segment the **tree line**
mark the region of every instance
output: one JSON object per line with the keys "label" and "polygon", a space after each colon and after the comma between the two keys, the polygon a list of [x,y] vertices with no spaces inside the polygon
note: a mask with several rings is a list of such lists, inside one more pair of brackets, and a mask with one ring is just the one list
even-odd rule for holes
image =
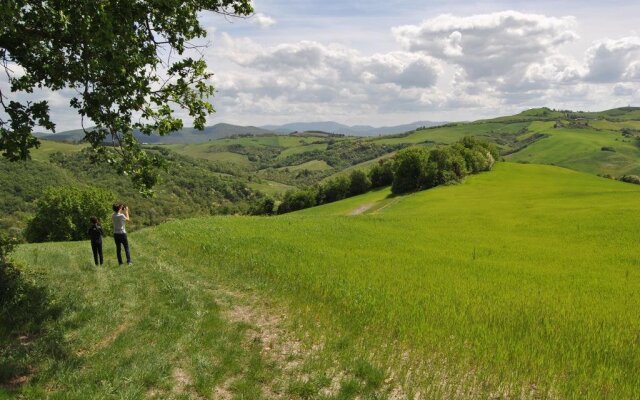
{"label": "tree line", "polygon": [[441,185],[458,183],[468,175],[490,170],[499,156],[498,149],[494,144],[471,137],[465,137],[453,145],[429,149],[422,147],[412,147],[401,150],[392,158],[380,160],[367,171],[355,170],[348,174],[339,175],[323,183],[287,192],[278,206],[273,199],[267,197],[262,199],[249,211],[253,214],[282,214],[332,202],[364,193],[372,189],[391,185],[391,192],[396,195],[418,191]]}

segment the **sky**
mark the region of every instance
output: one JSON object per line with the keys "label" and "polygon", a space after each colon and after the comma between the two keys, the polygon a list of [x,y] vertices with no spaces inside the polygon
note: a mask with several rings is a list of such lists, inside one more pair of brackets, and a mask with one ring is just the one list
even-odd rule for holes
{"label": "sky", "polygon": [[[637,24],[640,8],[639,1],[546,1],[514,1],[322,0],[254,0],[255,16],[243,19],[204,13],[200,18],[208,33],[209,47],[204,51],[217,91],[211,101],[218,112],[208,119],[208,125],[223,122],[245,125],[259,125],[330,120],[347,124],[393,125],[425,120],[438,121],[464,121],[516,113],[528,108],[547,106],[553,108],[579,110],[599,110],[630,105],[640,106],[640,28]],[[69,92],[47,93],[59,131],[80,127],[79,118],[68,106]]]}

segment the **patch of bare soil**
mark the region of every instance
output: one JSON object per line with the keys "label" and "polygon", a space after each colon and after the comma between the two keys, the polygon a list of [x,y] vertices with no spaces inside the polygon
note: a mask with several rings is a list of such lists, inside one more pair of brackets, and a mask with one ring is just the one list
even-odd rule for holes
{"label": "patch of bare soil", "polygon": [[374,204],[372,203],[366,203],[351,211],[348,215],[352,216],[357,215],[359,215],[367,211],[372,208]]}
{"label": "patch of bare soil", "polygon": [[[280,370],[276,382],[265,383],[263,387],[263,394],[266,399],[289,399],[290,395],[286,392],[286,388],[293,382],[305,382],[310,379],[309,372],[305,372],[304,364],[308,361],[314,363],[318,360],[323,360],[325,366],[327,354],[323,352],[325,346],[324,342],[311,342],[306,339],[302,341],[287,329],[288,315],[286,310],[265,303],[256,297],[242,293],[224,291],[221,298],[225,299],[223,306],[224,312],[228,320],[247,325],[246,336],[246,342],[247,346],[259,344],[261,348],[261,355],[268,361],[272,363]],[[324,375],[331,378],[328,385],[320,389],[318,394],[324,397],[336,397],[340,392],[343,382],[356,379],[354,375],[343,369],[337,359],[329,362],[328,368],[324,370]],[[377,393],[384,397],[393,400],[424,399],[419,393],[409,396],[402,388],[400,383],[402,379],[389,369],[385,382]],[[226,400],[234,397],[229,389],[234,378],[232,378],[215,389],[213,398]]]}
{"label": "patch of bare soil", "polygon": [[172,372],[172,377],[174,385],[173,388],[174,392],[179,394],[184,393],[186,388],[192,385],[192,380],[190,376],[187,372],[180,368],[175,368]]}
{"label": "patch of bare soil", "polygon": [[190,399],[204,399],[204,397],[195,392],[192,387],[193,383],[192,377],[190,376],[188,372],[181,368],[177,367],[172,371],[173,389],[173,393],[177,395],[187,394]]}
{"label": "patch of bare soil", "polygon": [[305,355],[302,350],[302,345],[298,339],[294,338],[283,328],[287,315],[283,310],[276,310],[268,309],[255,298],[232,292],[225,293],[233,300],[226,311],[226,315],[229,320],[236,323],[244,323],[249,327],[247,331],[247,342],[251,344],[260,343],[262,350],[262,354],[268,359],[275,362],[286,371],[300,364]]}
{"label": "patch of bare soil", "polygon": [[213,393],[213,399],[218,400],[232,400],[234,396],[230,389],[229,389],[233,383],[236,379],[235,376],[227,379],[221,384],[214,388]]}
{"label": "patch of bare soil", "polygon": [[[298,376],[303,379],[304,375],[299,370],[304,362],[322,349],[322,343],[309,346],[304,344],[286,329],[287,317],[286,311],[272,306],[267,306],[257,298],[249,295],[233,292],[225,291],[224,296],[228,300],[225,313],[228,320],[247,325],[246,338],[247,346],[259,345],[264,359],[276,366],[281,372],[282,379],[286,380]],[[283,389],[283,382],[269,382],[262,387],[264,397],[271,399],[288,398],[286,394],[280,393]],[[215,390],[220,390],[220,399],[231,398],[231,393],[227,390],[228,386],[223,385]],[[229,397],[224,397],[224,393],[228,393]]]}

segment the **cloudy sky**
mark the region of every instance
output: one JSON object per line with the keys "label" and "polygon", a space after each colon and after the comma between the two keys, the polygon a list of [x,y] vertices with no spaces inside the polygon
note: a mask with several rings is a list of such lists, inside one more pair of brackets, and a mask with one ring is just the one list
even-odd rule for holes
{"label": "cloudy sky", "polygon": [[[390,125],[422,120],[469,120],[518,112],[523,109],[542,106],[581,110],[597,110],[629,105],[640,106],[640,2],[635,0],[619,1],[484,1],[441,0],[255,0],[256,15],[247,19],[230,19],[215,15],[203,15],[203,21],[209,32],[210,47],[204,52],[210,68],[215,73],[216,95],[212,100],[217,112],[208,123],[226,122],[247,125],[329,120],[350,124]],[[67,108],[65,95],[56,95],[53,104],[60,130],[78,127],[77,118]]]}

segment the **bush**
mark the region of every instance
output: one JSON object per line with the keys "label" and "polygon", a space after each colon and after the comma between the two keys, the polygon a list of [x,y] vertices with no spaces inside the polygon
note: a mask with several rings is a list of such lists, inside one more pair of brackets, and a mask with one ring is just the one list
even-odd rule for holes
{"label": "bush", "polygon": [[[26,239],[32,242],[81,240],[86,239],[86,232],[89,225],[89,218],[94,215],[101,221],[106,221],[111,213],[111,206],[115,199],[114,195],[110,192],[102,189],[89,187],[52,187],[45,190],[42,196],[37,200],[35,217],[30,221],[26,230]],[[105,224],[105,229],[110,225]]]}
{"label": "bush", "polygon": [[470,136],[465,136],[458,142],[466,148],[471,149],[482,150],[486,150],[491,156],[494,160],[498,160],[500,156],[499,151],[495,144],[486,141],[480,140],[474,137]]}
{"label": "bush", "polygon": [[381,160],[371,168],[369,172],[369,176],[371,183],[371,187],[374,188],[382,187],[391,185],[394,177],[393,172],[393,164],[392,160],[387,159]]}
{"label": "bush", "polygon": [[355,170],[351,172],[349,178],[350,180],[349,195],[352,196],[358,195],[367,192],[371,187],[371,182],[368,176],[364,171],[359,170]]}
{"label": "bush", "polygon": [[320,188],[318,195],[318,203],[321,204],[328,203],[344,199],[349,195],[351,185],[351,181],[348,176],[342,175],[333,178],[324,183]]}
{"label": "bush", "polygon": [[267,196],[259,200],[251,206],[249,210],[249,214],[254,215],[273,215],[275,208],[275,200],[272,198]]}
{"label": "bush", "polygon": [[392,193],[397,194],[415,191],[421,189],[424,182],[426,174],[426,168],[428,157],[428,153],[424,148],[418,147],[412,147],[398,152],[394,158],[393,171]]}
{"label": "bush", "polygon": [[426,167],[426,171],[423,186],[425,188],[429,188],[445,184],[457,182],[461,181],[467,173],[465,160],[454,148],[443,148],[439,149],[434,149],[430,151]]}
{"label": "bush", "polygon": [[490,170],[499,156],[498,150],[494,144],[479,140],[475,138],[467,136],[452,146],[453,150],[458,152],[465,159],[466,168],[469,173],[476,173]]}
{"label": "bush", "polygon": [[317,191],[311,187],[307,189],[298,190],[294,191],[290,191],[286,193],[282,203],[278,206],[278,214],[281,214],[299,210],[315,206],[317,204],[316,199],[317,195]]}
{"label": "bush", "polygon": [[603,146],[602,148],[601,146],[601,151],[616,152],[615,148],[611,146]]}
{"label": "bush", "polygon": [[629,183],[636,184],[640,185],[640,177],[636,175],[625,175],[619,178],[620,181]]}

